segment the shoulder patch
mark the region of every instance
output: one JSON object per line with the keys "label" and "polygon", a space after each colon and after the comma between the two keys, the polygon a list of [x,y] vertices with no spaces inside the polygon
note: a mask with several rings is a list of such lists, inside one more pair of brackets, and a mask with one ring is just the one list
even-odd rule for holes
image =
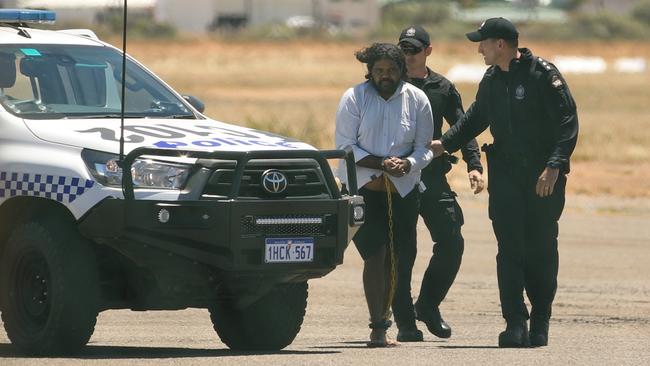
{"label": "shoulder patch", "polygon": [[490,77],[494,75],[495,71],[495,66],[489,66],[491,67],[487,68],[484,74],[484,77]]}
{"label": "shoulder patch", "polygon": [[551,79],[551,85],[555,88],[557,89],[562,87],[563,83],[561,79],[558,75],[553,75]]}

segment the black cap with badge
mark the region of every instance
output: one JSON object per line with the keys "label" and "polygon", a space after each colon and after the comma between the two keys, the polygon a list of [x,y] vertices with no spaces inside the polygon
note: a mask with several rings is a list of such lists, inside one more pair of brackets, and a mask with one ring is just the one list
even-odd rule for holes
{"label": "black cap with badge", "polygon": [[414,25],[404,29],[401,33],[399,39],[398,43],[407,42],[418,48],[429,46],[430,42],[430,38],[428,32],[420,26]]}
{"label": "black cap with badge", "polygon": [[466,33],[466,37],[473,42],[479,42],[489,38],[513,40],[518,39],[519,33],[513,24],[508,20],[502,17],[491,18],[482,23],[477,31]]}

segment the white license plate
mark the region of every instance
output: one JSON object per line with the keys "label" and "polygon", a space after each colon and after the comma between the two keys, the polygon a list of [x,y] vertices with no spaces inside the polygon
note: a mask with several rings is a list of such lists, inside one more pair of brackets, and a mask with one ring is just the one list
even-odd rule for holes
{"label": "white license plate", "polygon": [[314,238],[265,238],[265,263],[280,263],[303,262],[313,262],[314,246]]}

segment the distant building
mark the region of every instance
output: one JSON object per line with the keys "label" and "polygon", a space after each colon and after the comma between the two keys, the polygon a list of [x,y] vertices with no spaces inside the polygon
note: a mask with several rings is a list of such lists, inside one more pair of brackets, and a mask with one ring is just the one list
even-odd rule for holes
{"label": "distant building", "polygon": [[579,11],[589,13],[594,13],[602,11],[606,11],[610,12],[624,15],[629,13],[634,7],[639,0],[589,0],[580,6]]}
{"label": "distant building", "polygon": [[0,8],[17,8],[17,0],[0,0]]}
{"label": "distant building", "polygon": [[[124,0],[23,0],[16,0],[13,7],[18,8],[44,9],[56,11],[57,15],[57,22],[74,22],[91,24],[95,22],[97,15],[105,11],[109,8],[121,8]],[[129,14],[139,13],[143,13],[152,15],[157,0],[128,0]],[[1,3],[7,0],[0,0]]]}
{"label": "distant building", "polygon": [[478,6],[469,8],[461,8],[459,4],[454,2],[450,3],[452,14],[454,18],[461,21],[479,24],[486,19],[494,17],[504,17],[514,22],[540,21],[556,23],[562,23],[568,21],[568,15],[564,10],[553,8],[546,6],[536,6],[528,1],[514,1],[510,3],[506,2],[489,2],[483,3]]}
{"label": "distant building", "polygon": [[380,12],[378,0],[187,0],[183,1],[171,0],[157,0],[155,15],[156,20],[174,25],[181,31],[189,32],[202,33],[214,28],[225,27],[238,27],[257,26],[275,23],[286,23],[293,20],[295,24],[314,25],[332,25],[346,31],[365,31],[376,27],[380,20]]}

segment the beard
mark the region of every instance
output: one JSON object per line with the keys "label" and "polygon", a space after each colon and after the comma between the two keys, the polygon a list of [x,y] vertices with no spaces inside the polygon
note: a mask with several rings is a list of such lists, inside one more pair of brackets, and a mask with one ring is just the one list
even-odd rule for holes
{"label": "beard", "polygon": [[394,80],[384,78],[377,81],[374,79],[372,79],[372,82],[375,88],[377,89],[380,94],[387,95],[393,95],[396,90],[399,84],[399,81],[392,81]]}

